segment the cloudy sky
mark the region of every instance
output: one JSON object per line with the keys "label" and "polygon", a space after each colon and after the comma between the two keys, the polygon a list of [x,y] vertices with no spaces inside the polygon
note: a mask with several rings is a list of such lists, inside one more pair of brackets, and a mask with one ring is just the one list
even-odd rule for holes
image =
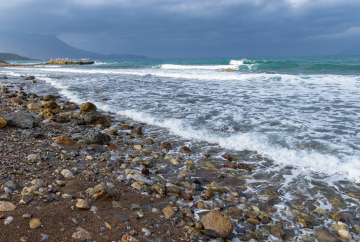
{"label": "cloudy sky", "polygon": [[58,1],[40,0],[8,0],[0,2],[0,30],[9,30],[33,33],[54,34],[67,43],[78,48],[108,54],[112,53],[121,54],[126,53],[146,55],[150,57],[232,57],[265,56],[324,55],[335,54],[358,43],[360,39],[360,0],[354,0],[169,0],[62,0]]}

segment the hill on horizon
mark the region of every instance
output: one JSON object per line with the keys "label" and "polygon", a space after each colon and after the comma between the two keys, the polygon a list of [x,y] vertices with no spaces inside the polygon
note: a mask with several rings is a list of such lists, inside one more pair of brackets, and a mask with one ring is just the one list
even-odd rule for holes
{"label": "hill on horizon", "polygon": [[0,53],[0,60],[9,61],[26,60],[31,60],[31,58],[21,56],[16,54],[10,53]]}
{"label": "hill on horizon", "polygon": [[66,58],[79,59],[83,58],[100,59],[143,59],[148,58],[145,56],[136,55],[128,54],[115,54],[107,55],[79,49],[71,46],[67,44],[63,41],[58,38],[54,35],[49,35],[30,33],[20,33],[16,32],[0,31],[0,52],[13,53],[21,56],[25,56],[29,57],[33,59],[49,59]]}

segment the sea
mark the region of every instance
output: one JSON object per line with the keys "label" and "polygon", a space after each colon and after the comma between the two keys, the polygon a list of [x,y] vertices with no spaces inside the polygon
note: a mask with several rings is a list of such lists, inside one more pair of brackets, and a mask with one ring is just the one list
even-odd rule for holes
{"label": "sea", "polygon": [[[78,104],[88,101],[96,104],[99,109],[117,115],[120,119],[124,117],[156,127],[169,135],[185,140],[190,147],[200,143],[202,147],[212,147],[218,150],[219,154],[251,151],[264,159],[251,161],[250,165],[266,164],[261,166],[262,174],[270,179],[278,176],[271,182],[278,182],[290,201],[293,197],[291,191],[295,190],[319,201],[316,206],[332,210],[333,203],[320,201],[327,196],[317,192],[321,187],[325,187],[341,200],[351,199],[346,192],[359,193],[360,181],[360,56],[322,56],[314,57],[217,58],[116,60],[94,60],[96,64],[77,66],[55,66],[7,67],[0,70],[0,74],[16,77],[34,75],[41,84],[36,86],[37,91],[55,90],[63,97]],[[359,204],[351,201],[346,210],[357,211]],[[306,189],[319,187],[315,192],[310,192]],[[278,178],[279,172],[284,174]]]}

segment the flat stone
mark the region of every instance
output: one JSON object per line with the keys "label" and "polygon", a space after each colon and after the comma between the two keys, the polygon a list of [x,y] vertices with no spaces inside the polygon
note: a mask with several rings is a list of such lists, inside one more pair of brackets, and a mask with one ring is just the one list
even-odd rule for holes
{"label": "flat stone", "polygon": [[124,222],[129,221],[129,218],[127,216],[123,215],[116,215],[116,216],[120,221]]}
{"label": "flat stone", "polygon": [[14,204],[10,202],[0,201],[0,210],[1,212],[6,211],[12,211],[16,208],[16,204],[15,206]]}
{"label": "flat stone", "polygon": [[340,240],[331,234],[327,231],[323,229],[319,229],[321,230],[318,230],[316,234],[316,239],[317,237],[318,242],[340,242]]}

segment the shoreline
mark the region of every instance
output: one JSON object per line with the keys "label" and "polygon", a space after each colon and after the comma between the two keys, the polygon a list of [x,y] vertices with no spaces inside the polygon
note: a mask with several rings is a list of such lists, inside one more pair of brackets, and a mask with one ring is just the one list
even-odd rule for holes
{"label": "shoreline", "polygon": [[[272,184],[265,184],[260,176],[253,177],[252,169],[261,169],[250,164],[250,168],[242,160],[247,157],[245,150],[242,157],[225,156],[220,160],[212,154],[200,154],[201,149],[192,146],[190,152],[185,147],[184,141],[170,141],[171,151],[166,143],[161,150],[157,144],[170,140],[157,140],[147,125],[124,119],[122,125],[128,125],[130,129],[93,127],[97,125],[85,124],[76,108],[76,113],[65,118],[50,110],[43,113],[58,122],[39,121],[39,127],[28,129],[4,126],[0,131],[7,134],[0,138],[3,148],[2,159],[8,162],[16,161],[27,167],[26,162],[22,161],[32,154],[40,154],[40,160],[31,164],[29,170],[13,177],[22,185],[17,192],[12,192],[9,200],[18,206],[13,212],[0,212],[6,216],[13,216],[14,220],[8,225],[0,225],[3,230],[12,231],[19,222],[24,235],[32,240],[39,240],[41,233],[49,235],[51,239],[70,237],[76,233],[76,227],[80,227],[92,233],[92,239],[97,241],[120,240],[127,233],[141,241],[162,238],[204,240],[218,236],[211,231],[204,230],[196,216],[204,216],[204,210],[219,210],[231,220],[234,227],[230,234],[221,237],[244,240],[256,239],[260,241],[276,237],[288,240],[300,239],[311,241],[324,235],[334,239],[349,230],[354,238],[358,232],[354,220],[339,212],[344,211],[345,201],[334,201],[340,209],[322,210],[310,201],[291,205],[291,210],[287,209],[281,200],[281,187],[272,187]],[[32,103],[42,104],[39,98],[13,92],[8,94],[1,92],[1,109],[8,108],[7,114],[18,110],[22,113],[28,113],[27,104]],[[31,195],[31,200],[24,205],[18,205],[24,195],[20,195],[26,186],[31,187],[30,179],[23,173],[38,176],[53,187],[40,186]],[[112,145],[99,143],[89,144],[83,141],[87,133],[97,131],[108,134]],[[58,228],[53,229],[46,218],[47,209],[52,212],[55,220],[58,213],[64,216],[63,220],[71,224],[62,231]],[[40,217],[43,226],[33,232],[29,231],[28,219],[21,218],[25,210],[30,211],[36,217]],[[83,199],[92,206],[96,206],[98,210],[96,215],[87,209],[81,210],[75,206],[77,202],[74,198]],[[84,218],[93,216],[96,221],[93,225],[89,221],[76,223],[65,219],[69,214]],[[66,181],[74,186],[73,180],[80,182],[76,185],[81,188],[70,197],[65,195],[68,186],[61,183]],[[51,139],[65,135],[76,143],[71,145],[59,143]],[[51,200],[40,188],[57,190],[58,199]],[[60,173],[67,168],[76,176],[68,180]],[[92,194],[83,187],[94,188],[102,182],[104,183],[100,190]],[[115,212],[130,219],[130,226],[115,216]],[[169,205],[170,216],[168,220],[160,212]],[[143,227],[153,232],[150,237],[144,237]],[[136,128],[142,126],[143,135],[132,133]],[[105,200],[113,200],[121,204],[122,209],[114,208],[114,202]],[[1,186],[10,179],[11,175],[1,179]],[[201,162],[193,162],[195,156],[202,156]],[[153,226],[146,225],[145,218],[152,220]],[[5,240],[15,238],[14,234],[1,238]],[[12,136],[21,137],[17,142],[11,139]],[[26,138],[24,133],[29,130],[32,134]],[[33,115],[37,115],[41,110],[32,110]],[[58,139],[62,142],[71,142],[66,138]],[[139,211],[133,204],[141,203]],[[55,102],[59,105],[64,103],[57,98]],[[12,164],[13,175],[18,173]],[[121,230],[115,231],[114,226],[120,226]],[[14,147],[20,144],[22,152]],[[96,117],[106,124],[106,119]],[[324,225],[332,234],[322,229]],[[173,231],[173,235],[164,233],[166,231]],[[34,148],[26,146],[33,142]],[[359,201],[354,192],[355,203]],[[347,225],[337,223],[343,220]],[[4,115],[5,111],[1,111],[0,118]],[[251,191],[260,189],[261,193]],[[137,232],[131,234],[133,227]],[[59,110],[64,113],[73,111]],[[336,229],[330,224],[337,224]],[[138,215],[141,210],[144,216]],[[105,222],[111,225],[109,229]],[[43,209],[37,210],[38,205]],[[68,102],[68,106],[75,105]],[[32,169],[39,166],[39,170]],[[103,212],[101,206],[106,207]],[[279,214],[285,215],[283,219]]]}

